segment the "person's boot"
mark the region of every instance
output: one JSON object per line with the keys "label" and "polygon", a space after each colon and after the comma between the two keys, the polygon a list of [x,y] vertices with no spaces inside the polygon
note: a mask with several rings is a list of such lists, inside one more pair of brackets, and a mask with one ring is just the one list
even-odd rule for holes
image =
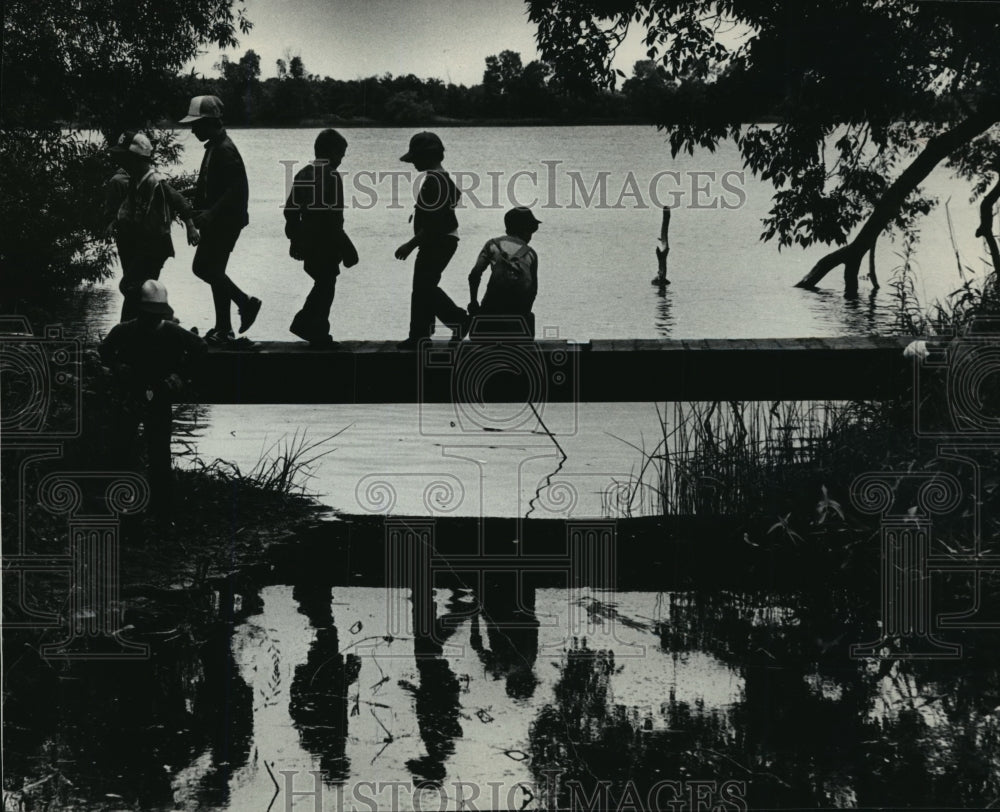
{"label": "person's boot", "polygon": [[314,324],[313,325],[301,310],[294,317],[289,329],[292,334],[305,341],[311,342],[320,336]]}
{"label": "person's boot", "polygon": [[240,309],[240,314],[241,320],[239,333],[242,334],[248,331],[255,321],[261,308],[262,303],[260,299],[256,297],[250,297],[246,305]]}
{"label": "person's boot", "polygon": [[206,332],[204,339],[210,346],[223,346],[232,343],[235,339],[235,333],[231,330],[221,330],[218,328],[212,328]]}
{"label": "person's boot", "polygon": [[453,329],[452,336],[448,344],[452,346],[459,344],[470,332],[472,320],[472,316],[466,315]]}

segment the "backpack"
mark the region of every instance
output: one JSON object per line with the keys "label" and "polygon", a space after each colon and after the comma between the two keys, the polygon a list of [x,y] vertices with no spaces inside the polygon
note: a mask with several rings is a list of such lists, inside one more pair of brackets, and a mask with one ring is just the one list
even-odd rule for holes
{"label": "backpack", "polygon": [[169,231],[172,220],[172,214],[161,186],[162,176],[151,170],[138,182],[134,197],[127,193],[119,209],[117,217],[120,234],[141,238],[153,237]]}
{"label": "backpack", "polygon": [[514,254],[508,254],[498,244],[494,242],[491,260],[491,277],[489,283],[489,292],[507,299],[523,300],[530,297],[534,282],[532,270],[532,249],[527,245],[521,245]]}

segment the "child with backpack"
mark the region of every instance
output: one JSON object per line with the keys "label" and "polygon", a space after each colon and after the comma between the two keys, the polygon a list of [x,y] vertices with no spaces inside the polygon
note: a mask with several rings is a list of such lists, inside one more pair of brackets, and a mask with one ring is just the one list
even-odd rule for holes
{"label": "child with backpack", "polygon": [[[482,331],[534,337],[535,325],[532,310],[538,287],[537,277],[538,259],[536,252],[528,244],[540,223],[528,207],[516,207],[506,212],[504,219],[506,234],[487,241],[480,253],[469,275],[470,297],[468,311],[471,316],[506,317],[474,320],[472,331],[473,337]],[[481,305],[477,299],[480,282],[487,265],[492,270]]]}
{"label": "child with backpack", "polygon": [[290,242],[289,256],[304,263],[304,270],[313,279],[313,286],[300,311],[296,314],[289,331],[318,348],[335,348],[337,344],[330,335],[330,315],[341,265],[350,268],[358,262],[357,252],[344,230],[344,191],[342,177],[337,170],[346,153],[347,140],[335,129],[324,129],[314,141],[315,160],[297,172],[284,208],[285,233]]}
{"label": "child with backpack", "polygon": [[119,287],[125,299],[121,318],[123,322],[136,318],[139,292],[145,280],[158,280],[165,261],[175,254],[170,232],[174,218],[180,218],[186,225],[188,244],[197,246],[200,236],[193,222],[193,214],[190,204],[156,171],[152,161],[152,144],[142,132],[126,131],[109,151],[122,170],[109,181],[105,210],[110,221],[109,230],[115,234],[123,275]]}

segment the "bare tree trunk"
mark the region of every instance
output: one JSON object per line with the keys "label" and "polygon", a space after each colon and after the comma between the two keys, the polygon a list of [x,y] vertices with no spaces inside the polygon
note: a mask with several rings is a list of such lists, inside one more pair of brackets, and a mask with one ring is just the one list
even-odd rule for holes
{"label": "bare tree trunk", "polygon": [[857,293],[858,275],[863,255],[872,248],[877,237],[897,214],[906,198],[930,173],[949,154],[985,130],[1000,118],[1000,112],[992,105],[987,111],[975,113],[949,130],[930,139],[924,149],[889,187],[875,206],[870,216],[852,241],[822,257],[795,286],[806,288],[814,287],[830,271],[840,265],[844,266],[845,293]]}
{"label": "bare tree trunk", "polygon": [[877,290],[880,286],[878,280],[876,270],[875,255],[875,251],[878,237],[876,236],[868,253],[869,259],[869,269],[868,276],[873,288]]}
{"label": "bare tree trunk", "polygon": [[980,204],[980,223],[975,236],[984,238],[990,252],[994,272],[1000,276],[1000,248],[992,231],[993,213],[993,207],[1000,198],[1000,169],[998,169],[998,179],[996,184],[990,192],[986,194]]}

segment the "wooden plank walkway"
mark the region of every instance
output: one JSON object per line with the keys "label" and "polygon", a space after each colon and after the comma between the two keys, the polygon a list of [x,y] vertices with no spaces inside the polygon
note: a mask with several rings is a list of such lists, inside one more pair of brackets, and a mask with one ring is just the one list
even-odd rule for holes
{"label": "wooden plank walkway", "polygon": [[197,377],[197,398],[204,403],[324,403],[509,402],[607,402],[638,401],[884,399],[908,391],[912,380],[912,365],[901,353],[911,339],[902,337],[841,338],[696,340],[664,339],[514,342],[466,341],[454,349],[443,340],[429,341],[417,351],[398,351],[393,342],[348,341],[331,350],[314,350],[300,342],[263,342],[250,349],[211,349]]}

